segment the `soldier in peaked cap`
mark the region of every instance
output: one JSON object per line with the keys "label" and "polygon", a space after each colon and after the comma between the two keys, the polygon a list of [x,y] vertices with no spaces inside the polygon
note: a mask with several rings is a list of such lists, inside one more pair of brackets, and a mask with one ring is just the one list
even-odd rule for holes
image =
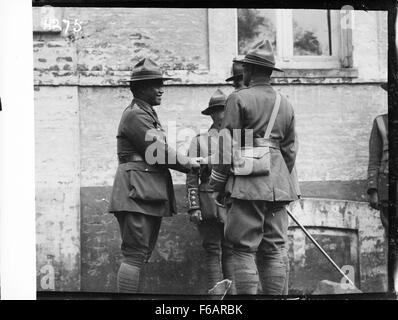
{"label": "soldier in peaked cap", "polygon": [[[212,192],[209,188],[208,183],[211,172],[211,160],[210,163],[201,166],[200,172],[196,171],[188,172],[186,181],[188,204],[188,211],[192,221],[196,222],[202,239],[202,243],[206,256],[206,265],[208,281],[208,289],[213,288],[216,284],[224,279],[233,280],[233,265],[231,264],[232,252],[232,246],[225,241],[224,234],[224,223],[220,208],[216,205],[215,201],[211,196]],[[218,131],[223,120],[226,96],[219,88],[212,96],[206,109],[200,113],[211,116],[213,122],[208,131],[193,138],[189,150],[189,155],[199,155],[206,158],[210,157],[216,150],[218,139]],[[216,294],[224,294],[218,287],[211,293]],[[232,286],[229,292],[233,294]]]}
{"label": "soldier in peaked cap", "polygon": [[[219,135],[229,143],[220,143],[219,159],[224,159],[222,163],[213,165],[209,185],[214,191],[213,196],[220,200],[225,197],[227,213],[225,236],[233,245],[234,276],[237,294],[257,294],[259,279],[261,282],[263,293],[277,295],[287,293],[289,266],[287,254],[287,240],[288,218],[286,207],[288,203],[297,199],[297,194],[291,178],[291,173],[294,167],[298,144],[296,139],[294,110],[288,100],[273,89],[270,84],[270,77],[273,70],[277,70],[271,45],[268,41],[261,41],[248,52],[243,60],[243,80],[246,87],[231,93],[227,100],[224,119]],[[268,175],[236,175],[231,173],[232,153],[232,132],[241,128],[241,141],[245,141],[245,129],[251,129],[254,139],[250,144],[260,147],[266,145],[270,146],[270,171]],[[278,105],[279,107],[269,139],[264,139],[265,132],[271,117],[272,110]]]}
{"label": "soldier in peaked cap", "polygon": [[195,168],[199,168],[199,158],[189,158],[179,153],[168,145],[164,130],[153,107],[160,105],[163,92],[163,81],[171,79],[163,77],[161,69],[151,60],[147,58],[141,60],[134,66],[130,81],[130,89],[134,97],[122,115],[117,133],[117,152],[119,163],[115,177],[110,203],[109,211],[115,215],[119,223],[122,241],[121,248],[124,259],[120,266],[117,277],[118,292],[137,292],[141,267],[149,259],[157,239],[162,217],[176,214],[176,204],[171,176],[168,168],[186,173]]}

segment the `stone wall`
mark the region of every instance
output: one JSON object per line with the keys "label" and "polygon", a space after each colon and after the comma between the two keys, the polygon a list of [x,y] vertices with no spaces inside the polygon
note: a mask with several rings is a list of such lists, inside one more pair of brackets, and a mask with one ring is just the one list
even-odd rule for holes
{"label": "stone wall", "polygon": [[[163,103],[157,110],[162,123],[166,125],[176,123],[177,128],[206,129],[210,124],[210,119],[199,112],[205,108],[212,93],[219,87],[229,94],[233,89],[223,82],[229,72],[231,58],[236,54],[235,14],[233,9],[125,9],[57,8],[53,16],[72,22],[77,18],[82,27],[81,32],[73,33],[73,25],[66,31],[43,32],[40,26],[39,8],[34,8],[35,137],[36,143],[37,279],[39,290],[77,290],[114,291],[115,272],[120,256],[118,231],[113,217],[105,213],[110,190],[117,164],[115,136],[121,113],[131,100],[131,94],[123,80],[128,79],[131,67],[140,57],[149,56],[168,69],[166,73],[178,78],[167,85]],[[387,111],[387,95],[378,85],[386,79],[387,55],[385,12],[357,12],[353,34],[354,54],[354,68],[334,70],[286,70],[285,74],[275,74],[274,87],[287,96],[295,108],[300,149],[297,161],[298,172],[304,197],[338,199],[343,208],[347,200],[361,201],[354,214],[370,223],[346,229],[344,243],[361,248],[359,241],[361,231],[365,236],[363,246],[368,255],[356,255],[361,264],[361,285],[368,291],[378,291],[386,280],[382,262],[384,244],[377,213],[366,208],[364,191],[368,156],[368,141],[373,117]],[[146,271],[148,281],[142,284],[145,292],[204,292],[203,253],[198,235],[184,213],[184,175],[173,173],[180,214],[172,219],[165,219],[153,258]],[[292,287],[301,292],[312,288],[304,288],[299,282],[303,276],[293,278]],[[183,137],[170,137],[170,141],[183,145]],[[292,225],[291,237],[299,237],[299,232]],[[332,233],[327,237],[341,237],[342,233]],[[323,210],[319,209],[311,212],[311,218]],[[337,213],[328,209],[332,218]],[[320,233],[312,223],[313,231]]]}
{"label": "stone wall", "polygon": [[[35,134],[36,148],[35,152],[36,174],[36,225],[37,259],[38,288],[43,288],[61,290],[78,290],[80,286],[80,152],[79,108],[77,87],[36,87],[35,92]],[[47,268],[48,265],[53,265],[55,274],[55,281],[43,281],[53,270]]]}
{"label": "stone wall", "polygon": [[[297,132],[299,139],[300,149],[297,160],[298,173],[301,181],[361,180],[366,178],[368,155],[368,143],[373,120],[376,115],[387,112],[387,93],[376,84],[341,85],[275,85],[275,88],[285,95],[292,103],[295,109]],[[81,136],[81,162],[82,186],[90,186],[111,185],[117,164],[115,137],[121,114],[132,98],[127,87],[111,88],[85,87],[79,89]],[[177,140],[177,146],[182,146],[184,139],[183,129],[188,128],[199,132],[208,129],[211,123],[210,117],[202,115],[200,111],[206,108],[209,98],[216,89],[220,88],[227,93],[232,91],[230,86],[167,86],[161,106],[155,107],[160,119],[164,125],[177,125],[177,137],[170,136],[170,141]],[[183,183],[185,176],[175,173],[175,183]]]}

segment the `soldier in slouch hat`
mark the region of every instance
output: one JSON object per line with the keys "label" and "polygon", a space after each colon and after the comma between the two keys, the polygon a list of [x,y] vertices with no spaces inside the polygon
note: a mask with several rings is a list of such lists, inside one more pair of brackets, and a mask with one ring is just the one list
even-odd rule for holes
{"label": "soldier in slouch hat", "polygon": [[[231,173],[232,153],[232,143],[220,143],[219,158],[231,160],[213,165],[209,184],[219,202],[224,198],[227,210],[225,237],[233,246],[234,276],[237,294],[257,294],[259,279],[264,294],[287,294],[289,267],[287,252],[287,240],[288,216],[285,207],[288,203],[297,199],[297,191],[291,175],[295,162],[298,146],[295,128],[295,120],[294,111],[290,103],[284,96],[280,95],[279,109],[268,141],[263,141],[273,108],[277,103],[277,94],[270,84],[270,77],[273,70],[282,71],[276,68],[271,44],[267,41],[261,41],[252,48],[241,62],[243,66],[243,80],[246,87],[232,93],[227,99],[224,119],[221,130],[223,140],[231,141],[233,132],[240,128],[243,136],[247,129],[252,130],[254,146],[266,145],[270,147],[270,171],[268,175],[235,175]],[[246,141],[241,136],[240,141]]]}
{"label": "soldier in slouch hat", "polygon": [[231,69],[231,73],[230,77],[225,80],[227,82],[232,82],[233,87],[237,90],[243,87],[244,87],[243,82],[243,66],[242,62],[236,59],[233,59],[233,64]]}
{"label": "soldier in slouch hat", "polygon": [[[202,239],[202,244],[205,251],[205,261],[208,280],[208,289],[213,288],[216,284],[224,279],[233,280],[233,266],[231,262],[232,252],[232,246],[225,240],[224,233],[224,218],[221,212],[222,208],[218,207],[212,197],[212,191],[208,185],[211,172],[211,160],[207,164],[202,165],[200,171],[192,171],[188,173],[186,181],[188,204],[188,211],[191,220],[197,223],[200,235]],[[207,132],[198,135],[192,139],[189,150],[189,155],[199,155],[208,158],[212,156],[216,150],[218,139],[218,132],[222,122],[224,114],[225,104],[227,96],[218,88],[210,99],[208,107],[200,113],[211,116],[213,123]],[[222,288],[217,287],[211,292],[214,294],[223,294]],[[234,294],[233,286],[228,293]]]}
{"label": "soldier in slouch hat", "polygon": [[[130,81],[130,89],[134,97],[130,104],[123,112],[117,132],[117,152],[119,163],[115,177],[109,208],[109,212],[114,213],[119,223],[122,241],[121,248],[124,259],[119,268],[117,278],[118,292],[137,292],[141,267],[150,257],[156,243],[162,218],[176,213],[176,204],[171,176],[168,168],[186,173],[195,168],[199,168],[199,158],[189,158],[179,153],[168,145],[165,132],[153,107],[160,105],[163,92],[163,81],[172,79],[163,76],[160,68],[150,59],[144,58],[134,66]],[[154,149],[156,152],[147,152]]]}

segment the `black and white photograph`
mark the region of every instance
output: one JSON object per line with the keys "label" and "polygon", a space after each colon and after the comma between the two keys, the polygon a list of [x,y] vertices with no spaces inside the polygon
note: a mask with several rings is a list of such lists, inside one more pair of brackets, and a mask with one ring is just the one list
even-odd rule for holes
{"label": "black and white photograph", "polygon": [[[349,5],[320,8],[246,7],[126,7],[41,5],[33,0],[32,17],[34,148],[35,283],[38,298],[87,297],[91,294],[108,299],[200,298],[212,300],[251,299],[276,299],[348,296],[353,299],[366,295],[395,293],[398,286],[396,196],[392,200],[389,154],[389,104],[397,89],[396,75],[391,75],[391,16],[385,7],[364,10]],[[2,97],[2,113],[6,112],[8,102]]]}

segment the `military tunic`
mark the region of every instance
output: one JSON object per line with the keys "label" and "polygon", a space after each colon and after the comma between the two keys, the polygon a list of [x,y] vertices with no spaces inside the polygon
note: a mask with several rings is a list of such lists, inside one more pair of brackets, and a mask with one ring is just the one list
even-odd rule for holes
{"label": "military tunic", "polygon": [[[269,176],[235,176],[230,174],[232,159],[232,149],[222,148],[232,143],[220,144],[220,159],[231,159],[229,163],[221,163],[213,166],[210,182],[211,187],[218,191],[224,191],[232,198],[244,200],[282,201],[287,202],[297,200],[297,190],[291,178],[291,173],[294,166],[298,147],[295,130],[295,120],[293,108],[287,99],[282,96],[279,111],[269,138],[279,144],[279,149],[271,148],[271,168]],[[270,117],[276,96],[273,88],[265,81],[252,82],[249,87],[235,91],[228,98],[222,128],[226,134],[226,138],[231,140],[232,136],[228,132],[232,133],[233,129],[252,129],[254,138],[263,138]],[[245,141],[242,136],[241,141]]]}
{"label": "military tunic", "polygon": [[369,153],[368,176],[367,184],[368,184],[367,193],[370,194],[375,191],[377,192],[380,210],[380,216],[382,224],[387,231],[388,227],[388,211],[389,189],[389,185],[388,142],[388,114],[384,114],[376,117],[374,120],[369,142]]}
{"label": "military tunic", "polygon": [[[135,212],[159,217],[177,214],[175,197],[171,175],[168,168],[187,173],[190,169],[189,159],[168,146],[165,133],[154,109],[144,101],[135,98],[124,111],[118,128],[117,139],[117,151],[119,163],[114,182],[109,209],[110,213],[125,212]],[[148,163],[149,156],[154,156],[158,162]],[[147,152],[156,149],[155,153]]]}
{"label": "military tunic", "polygon": [[[288,219],[285,205],[290,202],[296,200],[299,193],[298,185],[293,182],[292,178],[296,179],[294,168],[298,145],[295,129],[295,120],[293,108],[287,99],[282,96],[279,111],[270,135],[271,146],[270,151],[271,161],[270,174],[261,176],[235,176],[231,174],[232,152],[232,135],[235,134],[234,129],[251,129],[254,139],[263,137],[269,121],[276,98],[276,93],[266,80],[259,79],[252,82],[250,86],[233,92],[227,99],[224,120],[222,126],[224,142],[219,144],[219,159],[223,159],[223,163],[214,164],[209,184],[212,188],[226,194],[227,214],[225,233],[226,240],[233,244],[234,251],[235,279],[238,294],[256,294],[259,278],[261,281],[263,294],[276,295],[287,294],[288,289],[289,267],[287,252],[287,241]],[[244,130],[238,139],[245,143]]]}
{"label": "military tunic", "polygon": [[[186,186],[187,188],[188,210],[189,211],[200,209],[203,217],[217,217],[217,207],[214,200],[212,199],[211,194],[213,191],[208,184],[211,172],[211,162],[205,166],[202,166],[200,171],[192,171],[187,174]],[[191,157],[201,156],[206,158],[216,151],[218,139],[218,132],[212,125],[208,132],[199,135],[193,138],[191,142],[188,155]]]}
{"label": "military tunic", "polygon": [[373,190],[378,192],[379,201],[388,201],[388,174],[389,170],[388,163],[388,116],[386,113],[375,118],[374,120],[369,142],[369,153],[368,176],[367,185],[368,183],[368,194]]}

